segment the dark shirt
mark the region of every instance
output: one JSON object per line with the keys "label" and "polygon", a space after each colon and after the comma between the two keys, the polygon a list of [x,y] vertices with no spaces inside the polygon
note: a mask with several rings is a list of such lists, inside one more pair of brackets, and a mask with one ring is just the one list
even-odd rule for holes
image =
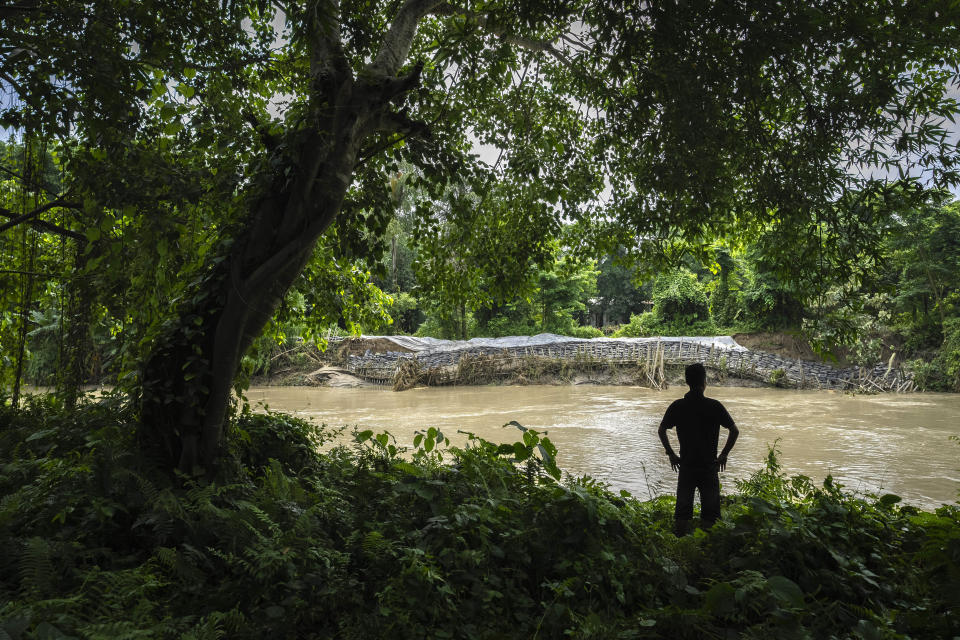
{"label": "dark shirt", "polygon": [[707,468],[713,466],[716,461],[720,426],[730,429],[734,427],[734,422],[725,408],[718,400],[705,397],[701,391],[689,391],[684,397],[673,402],[667,410],[661,423],[661,427],[668,429],[676,426],[680,449],[679,454],[682,466],[689,468]]}

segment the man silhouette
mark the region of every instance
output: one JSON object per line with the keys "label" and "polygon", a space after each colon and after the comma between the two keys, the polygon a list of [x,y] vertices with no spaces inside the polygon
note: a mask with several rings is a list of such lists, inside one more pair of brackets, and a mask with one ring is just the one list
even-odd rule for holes
{"label": "man silhouette", "polygon": [[[684,536],[688,531],[693,512],[694,492],[699,488],[701,504],[701,519],[706,529],[711,527],[720,516],[720,492],[718,471],[725,469],[728,455],[740,433],[728,412],[719,401],[704,396],[706,385],[706,370],[702,364],[694,363],[685,368],[685,378],[690,390],[684,397],[673,402],[668,408],[660,424],[658,434],[669,458],[673,470],[679,470],[676,497],[675,520],[675,532],[677,536]],[[677,428],[680,452],[679,456],[674,452],[667,435],[667,429]],[[723,451],[717,456],[720,425],[729,431]]]}

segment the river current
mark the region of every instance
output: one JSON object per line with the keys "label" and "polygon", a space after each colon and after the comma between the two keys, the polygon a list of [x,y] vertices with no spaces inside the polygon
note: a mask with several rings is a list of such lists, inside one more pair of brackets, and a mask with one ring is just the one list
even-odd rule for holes
{"label": "river current", "polygon": [[[673,492],[675,479],[656,433],[660,419],[670,402],[684,393],[685,386],[661,391],[632,387],[574,386],[424,387],[398,393],[385,388],[253,387],[245,394],[252,405],[293,413],[323,424],[391,432],[398,444],[410,446],[416,431],[436,426],[457,445],[465,442],[464,430],[497,443],[520,440],[517,428],[502,426],[510,420],[546,433],[558,449],[558,463],[563,470],[578,475],[585,474],[642,498]],[[707,395],[723,402],[742,431],[722,478],[725,493],[733,490],[733,479],[743,478],[763,466],[769,446],[779,439],[780,459],[787,474],[805,474],[820,483],[828,474],[854,492],[895,493],[911,504],[928,508],[957,500],[960,489],[960,445],[949,437],[960,434],[960,394],[852,395],[835,392],[708,386]],[[726,432],[721,430],[721,447]]]}

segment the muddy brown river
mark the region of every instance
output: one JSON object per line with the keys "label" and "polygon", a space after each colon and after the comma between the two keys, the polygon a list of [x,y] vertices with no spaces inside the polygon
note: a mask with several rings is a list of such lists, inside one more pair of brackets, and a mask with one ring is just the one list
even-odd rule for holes
{"label": "muddy brown river", "polygon": [[[572,386],[490,387],[426,387],[399,393],[380,388],[253,387],[246,394],[252,405],[266,404],[270,409],[289,412],[332,426],[345,425],[390,432],[401,445],[411,445],[415,432],[434,425],[457,444],[466,442],[458,430],[472,432],[493,442],[519,441],[519,431],[501,426],[512,420],[547,433],[557,447],[560,468],[577,475],[586,474],[642,498],[672,492],[675,480],[655,431],[668,404],[686,390],[683,386],[661,391],[630,387]],[[949,437],[960,434],[960,394],[926,394],[851,396],[835,392],[723,387],[708,387],[707,395],[723,401],[742,432],[721,480],[730,493],[734,479],[745,477],[763,465],[769,445],[779,438],[781,461],[788,474],[805,474],[819,483],[829,474],[855,492],[895,493],[911,504],[928,508],[957,500],[960,487],[960,445]]]}

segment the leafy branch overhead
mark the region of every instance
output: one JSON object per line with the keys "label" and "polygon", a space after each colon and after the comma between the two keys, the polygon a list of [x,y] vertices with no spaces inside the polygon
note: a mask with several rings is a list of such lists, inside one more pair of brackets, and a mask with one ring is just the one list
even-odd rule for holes
{"label": "leafy branch overhead", "polygon": [[[957,77],[960,8],[949,2],[914,2],[894,7],[882,2],[629,3],[539,0],[529,2],[408,0],[402,2],[214,0],[51,2],[11,4],[3,13],[0,124],[55,150],[63,189],[81,209],[42,208],[53,200],[31,181],[19,180],[19,205],[4,207],[34,230],[83,235],[90,241],[77,254],[116,292],[143,297],[142,310],[124,324],[137,329],[133,388],[141,399],[145,443],[184,472],[212,468],[221,453],[230,388],[243,356],[317,255],[377,263],[396,204],[388,183],[404,166],[422,228],[463,221],[462,241],[437,247],[453,256],[469,255],[471,241],[513,235],[509,247],[524,269],[548,254],[551,241],[575,228],[578,249],[635,254],[675,242],[693,245],[723,235],[802,230],[812,221],[842,235],[851,222],[833,206],[851,191],[887,198],[880,171],[899,170],[919,184],[957,185],[957,142],[943,125],[958,109],[948,90]],[[472,193],[453,206],[438,206],[450,192]],[[500,157],[492,166],[477,156],[478,144]],[[497,233],[469,232],[498,224]]]}

